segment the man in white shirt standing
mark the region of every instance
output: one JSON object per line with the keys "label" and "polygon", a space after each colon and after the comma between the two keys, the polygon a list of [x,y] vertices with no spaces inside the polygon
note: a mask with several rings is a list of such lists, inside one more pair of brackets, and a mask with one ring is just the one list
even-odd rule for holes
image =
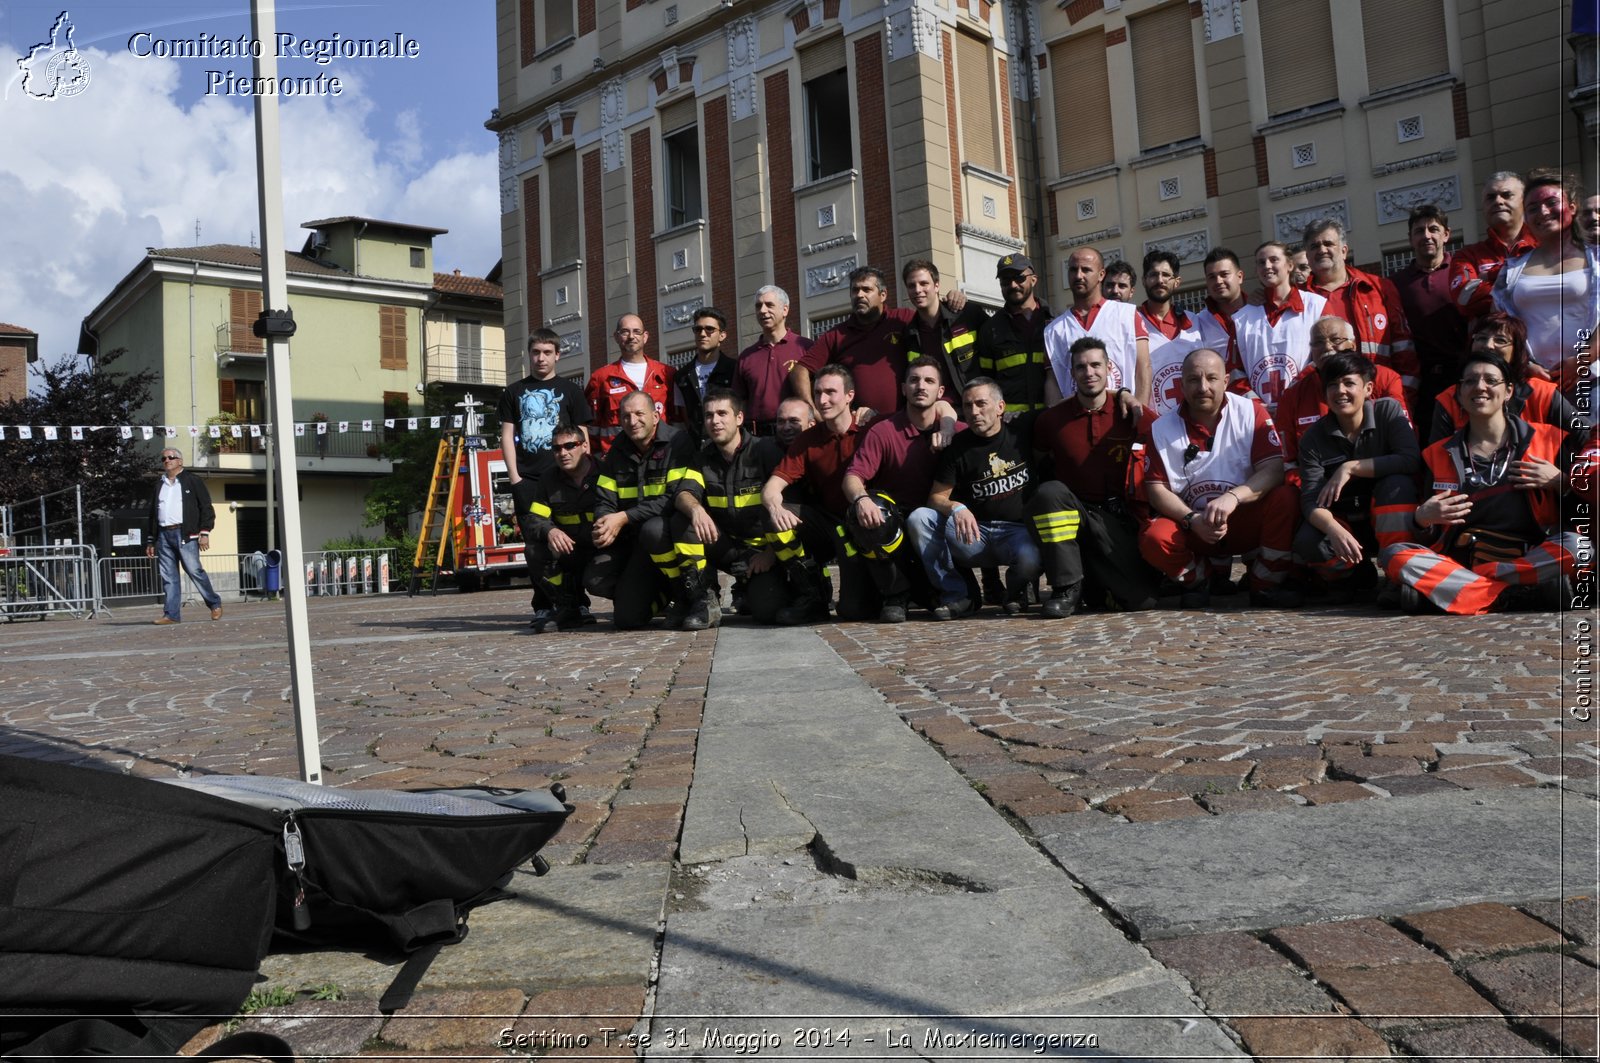
{"label": "man in white shirt standing", "polygon": [[222,617],[222,603],[200,562],[199,551],[208,550],[215,516],[208,490],[200,478],[184,469],[181,454],[174,447],[163,447],[160,460],[162,474],[152,494],[148,520],[150,541],[146,556],[157,558],[159,575],[164,589],[163,616],[153,622],[158,625],[180,623],[182,589],[178,571],[180,565],[194,583],[215,621]]}
{"label": "man in white shirt standing", "polygon": [[1086,247],[1075,250],[1068,259],[1067,278],[1074,304],[1046,327],[1044,339],[1050,372],[1046,379],[1046,405],[1053,406],[1076,389],[1071,375],[1070,348],[1077,339],[1091,335],[1104,343],[1111,371],[1110,391],[1130,390],[1136,403],[1143,406],[1151,402],[1151,374],[1148,341],[1134,304],[1107,300],[1102,291],[1105,269],[1099,251]]}
{"label": "man in white shirt standing", "polygon": [[1311,326],[1321,317],[1328,301],[1322,296],[1292,286],[1292,265],[1285,244],[1274,241],[1263,242],[1255,251],[1258,281],[1262,284],[1263,303],[1242,307],[1233,316],[1239,362],[1232,366],[1236,378],[1274,414],[1282,394],[1308,364]]}

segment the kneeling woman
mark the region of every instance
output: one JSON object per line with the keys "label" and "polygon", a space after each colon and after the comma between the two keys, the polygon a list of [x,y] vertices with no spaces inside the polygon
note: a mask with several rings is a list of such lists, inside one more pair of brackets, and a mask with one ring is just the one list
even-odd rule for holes
{"label": "kneeling woman", "polygon": [[1591,564],[1590,542],[1562,527],[1561,496],[1573,488],[1574,473],[1585,493],[1593,489],[1594,465],[1587,430],[1569,433],[1553,425],[1531,425],[1505,411],[1513,390],[1507,363],[1489,354],[1474,353],[1464,361],[1455,397],[1468,418],[1464,428],[1424,450],[1424,473],[1433,494],[1414,511],[1420,541],[1390,545],[1380,558],[1388,578],[1401,586],[1402,603],[1411,611],[1423,609],[1425,601],[1447,613],[1469,615],[1520,607],[1558,609],[1570,595],[1571,581],[1579,565]]}

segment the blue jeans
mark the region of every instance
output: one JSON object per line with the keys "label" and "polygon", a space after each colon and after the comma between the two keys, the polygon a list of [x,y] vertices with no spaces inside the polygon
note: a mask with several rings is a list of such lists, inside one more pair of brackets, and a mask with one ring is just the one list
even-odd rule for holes
{"label": "blue jeans", "polygon": [[200,561],[198,540],[192,539],[185,541],[179,528],[159,530],[155,544],[159,577],[164,589],[164,616],[175,621],[180,620],[182,586],[178,571],[180,564],[198,589],[208,608],[215,609],[221,606],[221,598],[215,591]]}
{"label": "blue jeans", "polygon": [[907,520],[907,530],[919,551],[926,573],[942,601],[948,602],[967,596],[967,582],[958,569],[992,565],[1009,567],[1008,583],[1018,586],[1037,578],[1042,566],[1040,551],[1025,524],[1003,521],[979,522],[979,539],[969,544],[961,542],[954,521],[925,506],[913,512]]}

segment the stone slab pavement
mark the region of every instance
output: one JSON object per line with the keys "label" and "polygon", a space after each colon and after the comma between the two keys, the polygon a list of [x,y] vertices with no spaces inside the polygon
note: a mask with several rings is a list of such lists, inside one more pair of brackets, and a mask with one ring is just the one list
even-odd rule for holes
{"label": "stone slab pavement", "polygon": [[[785,740],[847,731],[851,744],[919,736],[974,838],[956,853],[1031,850],[1016,866],[1048,883],[972,892],[970,867],[927,880],[921,915],[988,908],[997,925],[1026,925],[1029,897],[1071,889],[1084,933],[1107,935],[1095,956],[1139,956],[1179,1010],[1257,1058],[1583,1054],[1594,1050],[1598,886],[1580,858],[1593,854],[1598,733],[1580,714],[1594,617],[1415,618],[1338,608],[1263,615],[1227,605],[1204,613],[1082,616],[1060,623],[985,615],[950,624],[820,625],[816,632],[612,633],[606,625],[547,637],[526,634],[526,590],[462,596],[314,599],[310,609],[326,778],[330,785],[401,787],[481,783],[536,787],[560,777],[578,811],[545,854],[556,867],[544,879],[518,876],[527,899],[480,909],[467,942],[443,954],[407,1012],[380,1017],[371,1003],[389,968],[333,953],[268,959],[269,985],[291,1002],[247,1020],[292,1031],[306,1058],[635,1055],[623,1033],[646,1034],[669,985],[659,974],[676,916],[710,944],[726,944],[754,905],[777,925],[811,932],[808,916],[846,908],[881,952],[915,911],[859,856],[895,839],[884,823],[847,858],[821,854],[850,840],[841,815],[815,846],[773,788],[754,786],[702,727],[708,685],[751,689],[796,719]],[[0,752],[89,762],[146,776],[211,771],[296,774],[280,606],[230,604],[223,620],[153,628],[146,613],[121,607],[109,619],[0,625]],[[1577,823],[1561,843],[1577,878],[1496,878],[1497,892],[1467,889],[1485,868],[1449,867],[1448,851],[1418,845],[1406,874],[1408,813],[1481,801],[1551,828],[1551,801]],[[1237,870],[1250,846],[1293,845],[1295,817],[1353,813],[1359,801],[1400,841],[1383,853],[1338,850],[1341,872],[1363,889],[1294,908],[1279,903],[1282,892]],[[1115,869],[1187,840],[1185,821],[1213,842],[1245,838],[1217,881],[1151,880],[1152,896],[1135,896]],[[869,757],[842,761],[853,795],[919,793],[906,776]],[[1231,923],[1187,919],[1173,908],[1245,882],[1254,890]],[[837,661],[829,686],[807,691],[782,664],[820,639]],[[735,852],[724,825],[744,807],[764,843]],[[835,710],[846,692],[874,706],[871,729]],[[923,953],[919,970],[962,971],[962,955]],[[683,818],[693,788],[716,830]],[[1411,877],[1450,886],[1422,905]],[[784,962],[770,936],[745,951]],[[1478,820],[1436,819],[1442,831]]]}

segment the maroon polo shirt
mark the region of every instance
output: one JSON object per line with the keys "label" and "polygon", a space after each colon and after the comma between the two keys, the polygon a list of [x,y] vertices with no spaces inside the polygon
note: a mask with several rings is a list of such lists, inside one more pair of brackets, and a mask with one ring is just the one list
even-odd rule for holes
{"label": "maroon polo shirt", "polygon": [[872,325],[860,326],[853,316],[816,339],[802,363],[814,374],[828,363],[841,363],[851,370],[856,386],[855,404],[883,413],[900,409],[905,403],[901,387],[905,378],[908,362],[902,333],[916,315],[912,308],[886,308]]}
{"label": "maroon polo shirt", "polygon": [[789,329],[777,344],[770,343],[763,337],[740,353],[735,372],[733,390],[745,401],[747,422],[766,423],[776,420],[779,405],[786,395],[789,371],[797,364],[802,363],[813,344],[812,340]]}
{"label": "maroon polo shirt", "polygon": [[1440,269],[1425,272],[1415,261],[1391,278],[1399,294],[1416,350],[1425,369],[1452,369],[1468,349],[1467,323],[1456,307],[1449,285],[1452,256],[1447,252]]}
{"label": "maroon polo shirt", "polygon": [[1041,413],[1035,423],[1033,445],[1036,451],[1049,453],[1054,463],[1054,477],[1064,483],[1083,502],[1101,503],[1113,498],[1127,498],[1127,466],[1132,445],[1148,432],[1156,417],[1150,408],[1144,407],[1138,420],[1132,420],[1122,413],[1118,402],[1109,394],[1101,409],[1090,412],[1072,397]]}
{"label": "maroon polo shirt", "polygon": [[805,430],[795,440],[787,453],[772,474],[788,484],[802,483],[823,510],[835,517],[842,517],[848,508],[848,501],[843,490],[843,477],[860,440],[860,432],[853,420],[843,436],[835,435],[827,424],[819,423]]}
{"label": "maroon polo shirt", "polygon": [[[913,427],[905,410],[891,416],[873,421],[861,438],[846,472],[860,478],[872,491],[886,494],[907,511],[925,505],[932,486],[936,455],[931,446],[937,422],[925,432]],[[957,421],[957,431],[964,430],[965,424]]]}

